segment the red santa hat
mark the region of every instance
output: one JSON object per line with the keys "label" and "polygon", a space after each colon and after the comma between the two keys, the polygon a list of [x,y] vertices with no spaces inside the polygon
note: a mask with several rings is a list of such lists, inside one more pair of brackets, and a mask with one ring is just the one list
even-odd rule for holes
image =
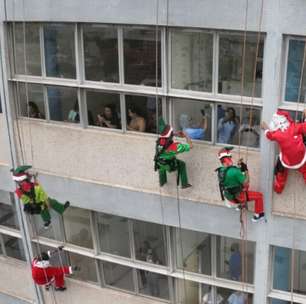
{"label": "red santa hat", "polygon": [[290,123],[294,122],[293,121],[293,119],[291,117],[289,112],[284,110],[278,109],[276,113],[276,114],[280,116],[284,116],[289,122]]}
{"label": "red santa hat", "polygon": [[220,151],[219,149],[218,156],[219,160],[224,159],[222,158],[227,157],[231,158],[232,157],[231,150],[233,150],[233,147],[226,147],[222,148]]}

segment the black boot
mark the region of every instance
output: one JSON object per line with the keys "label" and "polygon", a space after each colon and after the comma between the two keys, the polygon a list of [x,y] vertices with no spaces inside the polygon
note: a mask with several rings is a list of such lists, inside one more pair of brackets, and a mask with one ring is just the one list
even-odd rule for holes
{"label": "black boot", "polygon": [[70,202],[68,201],[66,201],[64,205],[64,209],[66,210],[70,205]]}

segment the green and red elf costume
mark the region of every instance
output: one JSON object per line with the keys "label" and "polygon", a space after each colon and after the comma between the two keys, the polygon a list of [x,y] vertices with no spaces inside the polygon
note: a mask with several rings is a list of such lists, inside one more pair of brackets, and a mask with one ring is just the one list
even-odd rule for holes
{"label": "green and red elf costume", "polygon": [[234,147],[226,147],[219,150],[218,157],[222,165],[222,166],[217,169],[219,182],[220,192],[222,200],[224,200],[227,207],[232,208],[240,209],[245,207],[248,201],[255,201],[255,210],[254,215],[252,219],[253,223],[265,218],[264,217],[265,215],[263,209],[263,197],[262,193],[249,190],[249,177],[247,165],[240,160],[238,164],[240,166],[234,166],[232,158],[231,151]]}
{"label": "green and red elf costume", "polygon": [[[155,171],[159,170],[159,182],[162,187],[167,181],[167,172],[172,172],[177,171],[177,186],[181,183],[181,187],[184,189],[192,186],[189,184],[187,175],[186,166],[185,162],[176,158],[176,155],[181,153],[188,152],[192,148],[192,144],[190,139],[184,132],[174,133],[173,128],[169,125],[165,125],[156,143],[156,152],[154,160],[155,162]],[[174,135],[186,138],[187,143],[176,142],[175,143],[173,139]]]}
{"label": "green and red elf costume", "polygon": [[49,197],[48,196],[39,183],[35,180],[34,176],[27,172],[32,166],[21,166],[14,169],[12,169],[13,180],[16,182],[16,188],[15,192],[18,197],[22,202],[24,206],[23,210],[29,214],[40,214],[42,219],[44,223],[44,227],[47,228],[51,222],[51,218],[49,208],[51,208],[60,214],[63,214],[65,210],[69,207],[70,203],[67,201],[64,205],[56,200]]}

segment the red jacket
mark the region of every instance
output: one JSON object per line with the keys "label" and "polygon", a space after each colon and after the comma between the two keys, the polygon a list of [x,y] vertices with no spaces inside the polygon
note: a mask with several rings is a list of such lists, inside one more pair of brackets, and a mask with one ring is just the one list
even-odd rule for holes
{"label": "red jacket", "polygon": [[284,167],[291,169],[297,169],[303,166],[306,162],[306,148],[303,141],[303,134],[306,134],[306,123],[294,123],[292,122],[286,130],[282,131],[279,129],[275,131],[266,130],[265,134],[268,139],[272,141],[276,141],[279,144],[280,154],[279,153],[280,160]]}
{"label": "red jacket", "polygon": [[39,285],[45,285],[53,281],[54,277],[58,276],[62,276],[65,274],[69,274],[73,273],[71,267],[67,266],[61,267],[51,267],[49,263],[49,261],[38,261],[35,257],[32,262],[31,269],[32,267],[32,277],[35,283]]}

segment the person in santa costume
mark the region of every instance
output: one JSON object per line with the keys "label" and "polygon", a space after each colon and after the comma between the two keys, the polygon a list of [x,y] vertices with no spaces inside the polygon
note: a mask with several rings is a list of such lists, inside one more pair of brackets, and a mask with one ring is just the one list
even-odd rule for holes
{"label": "person in santa costume", "polygon": [[67,266],[55,267],[50,264],[50,257],[55,253],[61,254],[60,253],[64,246],[60,246],[57,250],[53,251],[43,252],[32,260],[31,266],[32,276],[33,279],[36,284],[45,286],[47,291],[53,284],[56,291],[62,291],[66,290],[64,280],[64,276],[71,274],[75,271],[81,270],[78,266]]}
{"label": "person in santa costume", "polygon": [[248,201],[255,201],[255,206],[254,215],[252,219],[253,223],[265,218],[264,217],[265,215],[263,209],[263,197],[262,193],[249,190],[249,177],[248,168],[246,164],[241,160],[238,162],[238,166],[234,166],[231,151],[234,147],[226,147],[221,149],[218,153],[218,157],[222,165],[222,166],[216,169],[218,176],[221,198],[226,201],[226,206],[230,208],[235,208],[238,210],[245,207]]}
{"label": "person in santa costume", "polygon": [[65,210],[69,207],[70,203],[68,201],[64,204],[63,204],[52,198],[48,197],[48,196],[39,183],[37,183],[36,178],[27,171],[32,167],[26,165],[24,166],[20,166],[15,169],[12,169],[12,177],[16,184],[16,188],[15,192],[18,197],[24,205],[24,211],[29,214],[40,214],[42,219],[44,223],[44,227],[48,228],[51,222],[51,218],[49,208],[51,208],[60,214],[63,214]]}
{"label": "person in santa costume", "polygon": [[[288,169],[294,169],[299,171],[303,176],[305,182],[306,184],[306,147],[303,139],[303,135],[306,135],[306,122],[302,122],[298,123],[294,122],[287,111],[279,110],[273,116],[269,126],[264,122],[262,122],[261,127],[265,130],[265,134],[268,139],[272,141],[277,141],[280,151],[275,169],[275,176],[273,188],[276,193],[282,193],[285,187],[288,175]],[[306,109],[303,114],[306,115]]]}
{"label": "person in santa costume", "polygon": [[[156,153],[154,158],[155,164],[155,171],[159,170],[159,182],[162,187],[167,181],[167,172],[177,171],[177,185],[181,184],[182,189],[186,188],[191,187],[191,183],[189,185],[185,162],[176,158],[176,155],[181,153],[190,151],[192,147],[192,143],[190,137],[184,132],[180,132],[174,133],[173,128],[169,125],[165,125],[162,127],[162,131],[156,143]],[[185,138],[187,143],[175,142],[173,139],[174,136]]]}

